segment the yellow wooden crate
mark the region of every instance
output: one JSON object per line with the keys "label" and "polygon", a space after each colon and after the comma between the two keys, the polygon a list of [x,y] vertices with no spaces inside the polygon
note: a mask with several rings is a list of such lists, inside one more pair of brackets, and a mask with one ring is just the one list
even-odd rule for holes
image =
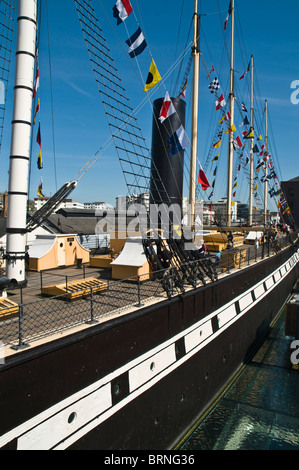
{"label": "yellow wooden crate", "polygon": [[2,320],[9,316],[10,316],[18,312],[19,308],[18,304],[17,304],[9,299],[4,297],[5,298],[0,298],[0,320]]}
{"label": "yellow wooden crate", "polygon": [[211,243],[207,242],[206,245],[207,250],[211,252],[216,252],[221,251],[227,248],[227,243],[223,243],[215,242]]}
{"label": "yellow wooden crate", "polygon": [[[221,251],[226,248],[228,244],[228,240],[227,235],[226,233],[218,233],[216,234],[212,234],[206,235],[205,234],[204,239],[206,246],[209,251]],[[239,235],[240,234],[235,234],[233,238],[233,246],[236,247],[242,246],[244,241],[244,237]]]}
{"label": "yellow wooden crate", "polygon": [[107,268],[110,267],[111,262],[115,261],[113,260],[115,259],[108,255],[100,255],[96,256],[90,257],[90,266],[93,267]]}
{"label": "yellow wooden crate", "polygon": [[220,267],[224,270],[233,268],[238,267],[243,264],[246,260],[247,256],[247,251],[246,249],[242,250],[238,250],[230,249],[232,250],[222,251],[221,256],[221,258]]}
{"label": "yellow wooden crate", "polygon": [[65,294],[65,298],[72,300],[81,297],[85,295],[90,295],[92,287],[93,293],[105,290],[108,288],[108,284],[98,279],[94,278],[88,278],[78,280],[68,281],[66,286],[65,281],[64,283],[48,286],[42,287],[42,294],[49,296],[57,296]]}

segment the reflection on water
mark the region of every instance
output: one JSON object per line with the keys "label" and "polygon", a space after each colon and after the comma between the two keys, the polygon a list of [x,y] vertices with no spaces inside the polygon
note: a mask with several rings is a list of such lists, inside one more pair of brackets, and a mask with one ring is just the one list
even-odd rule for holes
{"label": "reflection on water", "polygon": [[195,430],[180,448],[186,450],[299,450],[299,371],[292,369],[290,361],[290,338],[284,335],[284,314],[279,320],[262,346],[236,381],[216,406],[205,419]]}

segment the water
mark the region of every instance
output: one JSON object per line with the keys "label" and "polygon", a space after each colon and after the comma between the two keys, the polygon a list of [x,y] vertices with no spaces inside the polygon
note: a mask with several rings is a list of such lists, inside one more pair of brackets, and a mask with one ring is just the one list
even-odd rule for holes
{"label": "water", "polygon": [[291,367],[290,356],[292,351],[290,348],[291,338],[284,335],[284,311],[261,347],[237,379],[214,408],[193,432],[179,449],[184,450],[299,450],[299,371]]}

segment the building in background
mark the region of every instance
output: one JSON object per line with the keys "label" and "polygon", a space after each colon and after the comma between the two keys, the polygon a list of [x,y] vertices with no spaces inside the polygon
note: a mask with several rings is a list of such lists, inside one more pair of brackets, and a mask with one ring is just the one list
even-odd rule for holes
{"label": "building in background", "polygon": [[293,228],[299,228],[299,177],[296,177],[290,180],[281,182],[281,186],[283,194],[287,201],[288,206],[290,210],[290,214],[283,214],[283,220],[291,226],[297,226]]}

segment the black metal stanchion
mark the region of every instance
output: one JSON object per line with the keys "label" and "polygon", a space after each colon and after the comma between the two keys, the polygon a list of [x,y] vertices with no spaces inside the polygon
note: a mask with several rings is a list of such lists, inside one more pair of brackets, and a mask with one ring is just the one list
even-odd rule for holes
{"label": "black metal stanchion", "polygon": [[14,346],[12,346],[12,349],[17,351],[28,348],[29,346],[29,344],[23,342],[23,306],[21,303],[19,306],[19,341],[18,345]]}
{"label": "black metal stanchion", "polygon": [[143,307],[144,306],[141,302],[141,286],[140,275],[138,275],[138,302],[137,306],[139,307]]}
{"label": "black metal stanchion", "polygon": [[94,318],[94,300],[93,289],[91,286],[90,292],[91,290],[90,299],[90,320],[89,320],[85,323],[92,325],[92,324],[96,324],[98,323]]}

